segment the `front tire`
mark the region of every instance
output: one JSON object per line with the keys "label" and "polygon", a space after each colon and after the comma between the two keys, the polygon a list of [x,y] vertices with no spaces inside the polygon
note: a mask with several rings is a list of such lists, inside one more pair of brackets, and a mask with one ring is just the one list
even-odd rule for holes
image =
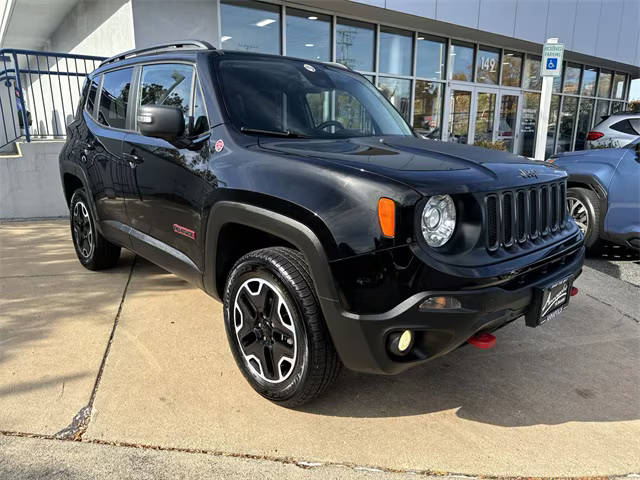
{"label": "front tire", "polygon": [[590,252],[595,253],[600,249],[602,242],[600,238],[600,227],[602,218],[600,210],[599,200],[596,194],[591,190],[577,187],[568,188],[567,199],[567,208],[569,213],[574,219],[583,233],[585,241],[585,246]]}
{"label": "front tire", "polygon": [[121,248],[113,244],[104,238],[97,230],[95,226],[95,222],[85,190],[82,187],[73,193],[70,204],[70,221],[71,233],[76,253],[79,260],[84,267],[90,270],[101,270],[115,266],[120,256]]}
{"label": "front tire", "polygon": [[224,295],[224,314],[226,333],[236,363],[251,386],[261,395],[271,401],[286,407],[296,407],[308,402],[320,395],[331,385],[338,375],[341,364],[327,330],[305,260],[299,252],[287,248],[277,247],[253,251],[238,260],[228,277]]}

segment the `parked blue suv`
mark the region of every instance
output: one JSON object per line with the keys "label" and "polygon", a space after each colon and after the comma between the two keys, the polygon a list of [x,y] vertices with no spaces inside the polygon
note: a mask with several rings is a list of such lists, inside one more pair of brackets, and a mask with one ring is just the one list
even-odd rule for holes
{"label": "parked blue suv", "polygon": [[592,251],[598,250],[603,241],[608,241],[640,251],[640,137],[623,148],[599,149],[565,153],[552,156],[549,161],[566,170],[569,174],[567,199],[568,209],[585,236],[585,246]]}

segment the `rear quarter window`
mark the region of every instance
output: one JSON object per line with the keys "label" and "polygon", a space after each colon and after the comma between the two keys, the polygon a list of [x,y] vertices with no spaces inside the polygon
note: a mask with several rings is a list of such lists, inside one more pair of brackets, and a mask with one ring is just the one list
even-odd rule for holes
{"label": "rear quarter window", "polygon": [[95,108],[95,102],[97,94],[99,83],[99,78],[95,77],[89,81],[92,83],[90,83],[86,101],[85,108],[89,115],[93,116]]}
{"label": "rear quarter window", "polygon": [[634,128],[631,123],[629,119],[626,119],[613,124],[610,128],[619,132],[632,135],[638,135],[638,132]]}
{"label": "rear quarter window", "polygon": [[109,127],[121,129],[126,129],[126,119],[129,96],[131,84],[132,68],[126,68],[105,73],[104,75],[97,116],[97,121],[102,124]]}

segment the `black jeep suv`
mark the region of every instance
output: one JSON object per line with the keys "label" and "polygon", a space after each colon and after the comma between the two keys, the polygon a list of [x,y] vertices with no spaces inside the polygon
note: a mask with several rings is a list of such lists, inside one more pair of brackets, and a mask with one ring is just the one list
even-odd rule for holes
{"label": "black jeep suv", "polygon": [[253,388],[270,400],[288,406],[300,405],[327,390],[342,365],[361,372],[394,374],[470,343],[487,349],[496,341],[490,333],[521,316],[532,327],[556,316],[566,306],[583,263],[583,236],[565,210],[566,174],[555,167],[513,155],[470,146],[418,138],[393,107],[366,78],[339,65],[283,57],[217,50],[204,42],[195,41],[131,51],[105,61],[88,77],[82,100],[60,156],[61,177],[70,210],[72,236],[80,263],[94,271],[115,265],[122,246],[167,269],[223,301],[226,332],[236,362]]}

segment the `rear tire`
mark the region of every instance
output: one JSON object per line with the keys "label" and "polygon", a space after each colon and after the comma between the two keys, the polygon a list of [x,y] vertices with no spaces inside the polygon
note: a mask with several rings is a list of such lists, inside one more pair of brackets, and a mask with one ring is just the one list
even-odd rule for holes
{"label": "rear tire", "polygon": [[585,246],[590,253],[597,253],[600,249],[602,245],[602,240],[600,239],[602,214],[600,211],[600,206],[598,197],[593,191],[585,188],[574,187],[568,189],[567,198],[567,205],[568,211],[583,232],[585,240]]}
{"label": "rear tire", "polygon": [[95,221],[84,188],[79,188],[73,193],[70,204],[70,225],[73,242],[78,259],[85,268],[95,271],[113,267],[117,264],[121,252],[121,248],[113,244],[103,237],[98,231],[95,226]]}
{"label": "rear tire", "polygon": [[251,386],[261,395],[271,401],[286,407],[295,407],[311,401],[326,391],[338,376],[341,364],[329,335],[305,260],[299,252],[288,248],[276,247],[250,252],[238,260],[229,274],[224,293],[224,314],[226,333],[236,363]]}

